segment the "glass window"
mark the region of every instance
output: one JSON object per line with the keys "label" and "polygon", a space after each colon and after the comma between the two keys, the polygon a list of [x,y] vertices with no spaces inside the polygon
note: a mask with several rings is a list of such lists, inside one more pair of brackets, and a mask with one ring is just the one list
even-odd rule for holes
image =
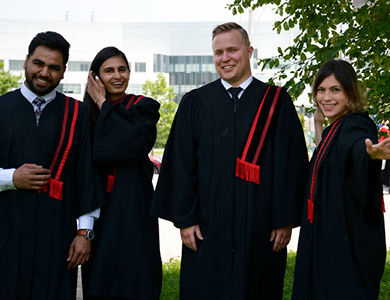
{"label": "glass window", "polygon": [[81,94],[81,84],[73,84],[63,83],[65,84],[60,83],[56,89],[59,92],[67,94]]}
{"label": "glass window", "polygon": [[129,84],[128,89],[127,87],[126,93],[130,94],[141,95],[144,93],[143,90],[142,84]]}
{"label": "glass window", "polygon": [[68,65],[68,69],[69,71],[78,72],[85,72],[89,71],[89,68],[90,62],[84,61],[69,61]]}
{"label": "glass window", "polygon": [[23,70],[24,60],[10,60],[9,63],[9,70],[12,71],[18,71]]}
{"label": "glass window", "polygon": [[146,63],[144,62],[135,62],[134,64],[135,72],[146,72]]}
{"label": "glass window", "polygon": [[157,73],[160,72],[168,73],[169,60],[169,56],[160,54],[154,54],[154,58],[153,71]]}

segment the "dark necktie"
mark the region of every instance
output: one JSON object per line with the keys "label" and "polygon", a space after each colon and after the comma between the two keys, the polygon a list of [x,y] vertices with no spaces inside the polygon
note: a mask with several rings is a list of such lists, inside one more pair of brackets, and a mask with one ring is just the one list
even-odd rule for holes
{"label": "dark necktie", "polygon": [[242,90],[242,88],[240,87],[234,88],[236,87],[232,87],[228,89],[228,90],[232,96],[232,98],[234,105],[234,113],[236,113],[236,109],[239,98],[238,95]]}
{"label": "dark necktie", "polygon": [[39,119],[41,115],[42,111],[42,104],[46,102],[45,101],[43,98],[39,97],[38,97],[32,101],[37,106],[33,108],[35,109],[34,110],[36,118],[36,126],[39,126]]}
{"label": "dark necktie", "polygon": [[43,98],[39,97],[37,97],[37,98],[33,100],[33,102],[36,106],[34,110],[35,111],[36,119],[37,120],[39,120],[40,116],[42,112],[42,104],[46,101]]}
{"label": "dark necktie", "polygon": [[232,99],[234,102],[235,103],[239,100],[238,96],[239,94],[242,90],[242,88],[240,87],[232,87],[227,90],[231,93],[232,96]]}

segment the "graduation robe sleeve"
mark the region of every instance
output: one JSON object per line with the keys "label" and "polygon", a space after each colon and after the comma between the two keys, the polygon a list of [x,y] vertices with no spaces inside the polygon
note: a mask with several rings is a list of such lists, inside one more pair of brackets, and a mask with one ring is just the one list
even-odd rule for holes
{"label": "graduation robe sleeve", "polygon": [[[77,217],[91,212],[104,204],[104,197],[99,188],[99,181],[97,171],[92,164],[91,154],[92,150],[90,129],[90,122],[88,113],[81,102],[80,104],[81,108],[79,114],[79,119],[76,125],[76,130],[80,133],[79,146],[78,154],[74,160],[75,167],[74,172],[76,196],[76,207]],[[97,188],[90,188],[95,187]]]}
{"label": "graduation robe sleeve", "polygon": [[158,110],[160,106],[158,102],[150,98],[144,97],[140,101],[133,105],[128,109],[121,103],[111,105],[107,100],[103,105],[96,124],[93,146],[93,161],[99,164],[112,163],[133,163],[136,161],[143,160],[153,147],[156,137],[156,124],[159,118]]}
{"label": "graduation robe sleeve", "polygon": [[[202,120],[203,110],[203,106],[196,91],[194,91],[185,95],[181,101],[173,123],[164,153],[164,157],[161,169],[159,180],[156,188],[159,192],[157,197],[162,196],[158,200],[153,202],[152,207],[151,214],[173,222],[175,226],[181,228],[196,225],[198,222],[197,186],[197,152],[196,152],[201,126],[198,120]],[[175,198],[168,197],[173,194],[172,187],[176,188],[174,189]]]}

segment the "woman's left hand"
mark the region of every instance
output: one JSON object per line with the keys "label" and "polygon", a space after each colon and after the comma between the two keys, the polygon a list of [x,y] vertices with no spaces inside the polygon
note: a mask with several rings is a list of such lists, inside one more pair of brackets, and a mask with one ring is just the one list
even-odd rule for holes
{"label": "woman's left hand", "polygon": [[387,138],[377,144],[374,145],[370,139],[366,139],[365,142],[366,146],[366,150],[371,159],[387,160],[390,159],[390,138]]}

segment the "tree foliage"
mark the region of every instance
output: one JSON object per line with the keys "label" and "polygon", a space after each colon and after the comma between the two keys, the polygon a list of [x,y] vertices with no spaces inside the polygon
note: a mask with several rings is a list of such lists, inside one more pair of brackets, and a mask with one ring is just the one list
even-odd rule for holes
{"label": "tree foliage", "polygon": [[390,0],[364,1],[366,3],[360,7],[354,7],[352,0],[235,0],[229,7],[233,14],[242,13],[247,9],[255,9],[267,4],[276,4],[275,12],[282,18],[274,23],[274,29],[278,34],[283,30],[287,31],[293,28],[298,28],[298,34],[295,38],[292,45],[284,49],[278,48],[278,56],[258,60],[263,70],[267,64],[271,68],[277,68],[282,61],[288,63],[282,66],[270,80],[271,84],[277,79],[286,81],[285,85],[294,99],[301,95],[306,87],[311,84],[316,72],[323,63],[333,58],[342,58],[348,60],[355,67],[363,91],[367,91],[368,109],[372,114],[379,113],[379,119],[390,119],[390,74],[390,28],[389,24],[390,8]]}
{"label": "tree foliage", "polygon": [[0,61],[0,95],[2,95],[6,93],[12,89],[12,88],[16,88],[20,86],[18,81],[23,77],[21,76],[16,76],[12,75],[9,71],[5,71],[4,68],[4,63]]}
{"label": "tree foliage", "polygon": [[157,124],[157,138],[155,143],[155,147],[160,148],[164,148],[169,135],[174,117],[177,109],[177,103],[171,100],[176,96],[173,87],[168,87],[165,77],[162,72],[157,74],[157,80],[153,82],[148,80],[143,85],[143,91],[145,95],[150,97],[156,100],[160,103],[160,118]]}

